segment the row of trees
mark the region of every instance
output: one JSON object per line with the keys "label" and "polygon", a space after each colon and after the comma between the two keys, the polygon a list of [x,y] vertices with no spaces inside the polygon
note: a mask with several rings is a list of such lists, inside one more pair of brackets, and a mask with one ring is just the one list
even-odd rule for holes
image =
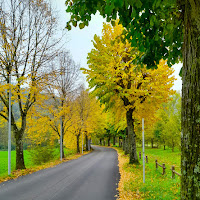
{"label": "row of trees", "polygon": [[[63,48],[63,42],[62,38],[65,38],[65,34],[60,34],[57,29],[58,22],[52,9],[50,1],[46,0],[9,0],[5,1],[1,0],[0,3],[0,82],[0,113],[2,128],[7,123],[9,116],[9,90],[11,90],[12,97],[11,112],[11,120],[12,132],[14,137],[16,153],[16,169],[25,169],[23,149],[24,149],[24,141],[26,138],[26,144],[32,147],[38,146],[38,147],[49,144],[57,144],[62,132],[63,138],[62,143],[69,148],[77,148],[77,152],[80,152],[80,135],[84,135],[84,139],[89,140],[91,134],[101,122],[101,117],[102,109],[96,99],[91,97],[81,84],[80,67],[72,59],[68,51]],[[64,158],[64,149],[62,149],[62,154]],[[2,131],[1,137],[3,137]]]}
{"label": "row of trees", "polygon": [[[146,145],[150,144],[152,148],[157,148],[162,145],[165,151],[166,146],[171,148],[173,152],[175,147],[180,149],[181,141],[181,98],[180,93],[177,92],[171,96],[169,102],[163,103],[160,108],[156,112],[154,116],[154,121],[151,121],[152,124],[147,123],[146,126],[146,120],[148,123],[148,119],[145,118],[145,142]],[[109,117],[110,115],[109,122],[105,130],[106,131],[99,134],[95,135],[95,139],[98,139],[98,141],[94,140],[101,145],[106,145],[110,146],[111,141],[115,146],[117,141],[119,146],[123,146],[124,149],[127,155],[128,151],[127,136],[128,134],[126,124],[124,119],[120,119],[120,121],[115,120],[116,117],[114,113],[108,113]],[[137,144],[141,144],[142,146],[141,122],[137,122],[139,123],[135,123],[135,131]]]}
{"label": "row of trees", "polygon": [[[162,103],[167,102],[174,91],[170,89],[173,85],[174,77],[172,76],[173,70],[167,66],[165,61],[161,60],[156,69],[149,69],[144,65],[137,64],[137,57],[144,56],[137,49],[132,47],[131,45],[122,33],[125,29],[116,21],[114,27],[110,24],[104,24],[102,33],[102,37],[94,36],[94,48],[88,55],[88,65],[89,69],[83,69],[84,73],[87,74],[87,80],[94,96],[97,96],[100,102],[105,105],[105,109],[109,110],[114,115],[109,119],[114,119],[115,129],[126,132],[125,131],[126,126],[128,133],[125,140],[128,142],[128,148],[130,159],[130,163],[139,163],[136,148],[136,130],[141,128],[141,119],[145,118],[146,126],[149,126],[155,122],[155,117],[156,111],[160,108]],[[110,127],[107,131],[107,134],[112,131],[114,123],[110,122]]]}

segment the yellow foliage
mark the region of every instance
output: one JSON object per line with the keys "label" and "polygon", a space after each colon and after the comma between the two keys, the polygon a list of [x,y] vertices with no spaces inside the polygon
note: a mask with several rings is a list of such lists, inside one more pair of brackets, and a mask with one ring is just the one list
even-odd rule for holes
{"label": "yellow foliage", "polygon": [[104,24],[102,33],[102,37],[94,36],[94,40],[93,43],[94,47],[88,55],[88,63],[89,69],[83,69],[83,71],[87,76],[90,88],[94,89],[92,92],[94,96],[98,96],[101,102],[105,104],[107,108],[111,108],[117,114],[116,121],[119,122],[121,118],[123,122],[119,123],[118,127],[121,128],[126,126],[124,120],[127,110],[132,109],[134,110],[133,114],[133,118],[141,122],[141,118],[145,118],[146,124],[153,124],[156,120],[154,115],[157,109],[160,107],[161,103],[165,102],[169,100],[169,96],[175,92],[171,88],[175,79],[172,75],[174,71],[173,69],[168,67],[165,60],[161,60],[156,69],[147,69],[147,66],[136,65],[138,56],[142,56],[137,50],[132,47],[130,43],[121,36],[124,28],[119,24],[117,22],[114,28],[109,24]]}

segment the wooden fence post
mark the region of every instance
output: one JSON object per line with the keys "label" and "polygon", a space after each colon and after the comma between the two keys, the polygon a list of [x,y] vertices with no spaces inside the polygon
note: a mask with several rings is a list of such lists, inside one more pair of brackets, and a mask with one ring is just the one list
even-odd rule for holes
{"label": "wooden fence post", "polygon": [[146,156],[146,163],[148,163],[148,156]]}
{"label": "wooden fence post", "polygon": [[166,168],[164,162],[163,164],[163,168],[162,166],[163,170],[163,176],[165,174],[165,170]]}
{"label": "wooden fence post", "polygon": [[172,169],[172,178],[175,178],[175,166],[172,166],[171,171]]}
{"label": "wooden fence post", "polygon": [[156,165],[156,170],[158,167],[157,158],[155,161]]}

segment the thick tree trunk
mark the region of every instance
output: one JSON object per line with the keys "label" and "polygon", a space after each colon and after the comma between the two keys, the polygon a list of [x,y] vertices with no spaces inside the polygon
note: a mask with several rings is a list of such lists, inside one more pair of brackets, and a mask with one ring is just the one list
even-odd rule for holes
{"label": "thick tree trunk", "polygon": [[181,140],[182,144],[181,151],[182,151],[181,158],[181,170],[182,174],[181,181],[181,200],[200,200],[200,146],[200,82],[200,20],[200,0],[195,0],[191,1],[187,0],[185,1],[184,24],[185,29],[184,34],[183,66],[182,79],[183,83],[182,92],[182,136]]}
{"label": "thick tree trunk", "polygon": [[128,128],[126,128],[126,132],[125,141],[125,154],[126,156],[129,152],[129,148],[128,139]]}
{"label": "thick tree trunk", "polygon": [[126,136],[125,139],[125,155],[129,154],[129,149],[128,136]]}
{"label": "thick tree trunk", "polygon": [[102,145],[102,139],[100,137],[100,145]]}
{"label": "thick tree trunk", "polygon": [[116,141],[115,140],[115,136],[113,136],[113,145],[115,145]]}
{"label": "thick tree trunk", "polygon": [[77,153],[80,153],[80,149],[79,142],[80,135],[79,133],[76,137],[77,141]]}
{"label": "thick tree trunk", "polygon": [[25,169],[24,157],[23,150],[23,132],[21,131],[17,131],[19,132],[15,132],[16,149],[16,169]]}
{"label": "thick tree trunk", "polygon": [[138,164],[139,162],[137,154],[136,145],[136,137],[134,129],[134,121],[132,115],[133,113],[133,109],[129,109],[126,113],[127,124],[128,130],[128,135],[129,157],[129,163],[131,164],[135,163],[133,164]]}
{"label": "thick tree trunk", "polygon": [[89,149],[88,144],[88,136],[87,135],[85,136],[86,142],[86,151],[90,150]]}

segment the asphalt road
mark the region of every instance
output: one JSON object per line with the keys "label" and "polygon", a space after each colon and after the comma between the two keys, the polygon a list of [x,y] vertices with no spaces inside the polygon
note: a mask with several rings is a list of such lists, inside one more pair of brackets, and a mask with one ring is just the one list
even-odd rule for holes
{"label": "asphalt road", "polygon": [[93,146],[94,150],[92,153],[83,156],[75,160],[70,161],[61,164],[53,168],[50,168],[33,173],[33,174],[24,176],[17,179],[1,183],[0,186],[0,200],[115,200],[117,193],[117,186],[119,179],[119,173],[118,164],[117,153],[114,149],[101,147]]}

